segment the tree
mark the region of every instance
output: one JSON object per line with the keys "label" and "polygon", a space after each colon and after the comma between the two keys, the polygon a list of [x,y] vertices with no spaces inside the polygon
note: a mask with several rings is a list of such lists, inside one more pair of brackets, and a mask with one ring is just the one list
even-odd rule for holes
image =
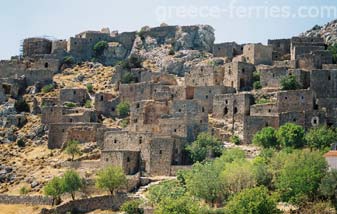
{"label": "tree", "polygon": [[173,199],[177,199],[182,196],[186,193],[186,189],[179,183],[180,182],[175,180],[171,180],[169,181],[164,181],[157,185],[151,186],[149,189],[148,194],[147,196],[150,202],[155,205],[159,204],[162,200],[166,200],[168,198]]}
{"label": "tree", "polygon": [[273,214],[282,213],[278,210],[276,206],[276,202],[269,196],[268,191],[265,187],[255,187],[257,188],[248,189],[244,190],[238,194],[236,195],[230,200],[225,208],[225,213],[228,214],[263,214]]}
{"label": "tree", "polygon": [[105,49],[108,48],[108,42],[106,41],[100,41],[96,43],[93,48],[95,55],[95,56],[99,57],[103,54]]}
{"label": "tree", "polygon": [[56,205],[60,203],[61,201],[61,196],[64,192],[63,183],[62,178],[58,177],[54,177],[52,180],[47,183],[44,187],[44,194],[47,196],[51,196],[53,199],[52,205],[56,204]]}
{"label": "tree", "polygon": [[315,149],[320,149],[324,150],[325,149],[330,148],[333,143],[336,143],[337,138],[337,134],[334,130],[324,126],[319,126],[321,127],[312,128],[307,132],[305,138],[310,148]]}
{"label": "tree", "polygon": [[272,187],[272,178],[273,178],[271,170],[270,170],[268,165],[263,157],[256,157],[253,161],[253,166],[252,166],[256,181],[257,186],[261,186],[262,185],[267,187],[270,188]]}
{"label": "tree", "polygon": [[296,79],[296,77],[292,75],[288,75],[290,76],[285,76],[281,79],[280,83],[281,85],[281,89],[284,90],[295,90],[300,89],[300,86]]}
{"label": "tree", "polygon": [[123,211],[127,214],[143,214],[144,212],[144,210],[139,206],[143,203],[142,202],[141,200],[131,200],[126,202],[122,205],[120,210]]}
{"label": "tree", "polygon": [[236,135],[232,135],[230,139],[230,142],[236,145],[240,145],[241,141],[239,137]]}
{"label": "tree", "polygon": [[82,180],[77,172],[73,170],[69,170],[67,171],[66,171],[62,179],[62,187],[64,192],[69,193],[70,193],[73,200],[75,200],[75,192],[79,190],[83,185]]}
{"label": "tree", "polygon": [[282,201],[295,203],[298,204],[304,201],[310,200],[314,199],[318,192],[318,188],[321,180],[324,176],[327,170],[327,164],[324,158],[321,153],[317,151],[301,150],[296,150],[291,153],[283,153],[282,158],[277,161],[281,163],[275,178],[276,185],[276,189],[280,194]]}
{"label": "tree", "polygon": [[238,161],[226,164],[225,168],[221,175],[221,180],[223,184],[225,191],[228,196],[235,194],[245,189],[250,188],[256,186],[256,178],[253,169],[253,165],[249,162],[245,160],[240,160],[242,161]]}
{"label": "tree", "polygon": [[71,161],[73,161],[75,156],[76,155],[80,155],[81,153],[79,146],[79,142],[74,140],[72,140],[68,142],[65,149],[66,154],[70,155],[71,157]]}
{"label": "tree", "polygon": [[29,106],[24,99],[21,98],[21,99],[16,100],[14,104],[14,106],[15,110],[19,113],[24,112],[30,112],[30,110]]}
{"label": "tree", "polygon": [[255,134],[253,138],[253,144],[260,146],[261,146],[264,148],[275,148],[279,146],[276,136],[276,131],[274,128],[270,127],[265,127],[260,131]]}
{"label": "tree", "polygon": [[187,173],[185,179],[187,191],[192,195],[204,200],[212,205],[214,205],[216,201],[218,201],[222,198],[223,194],[223,187],[220,178],[220,169],[216,168],[215,164],[210,163],[200,164],[202,163],[197,163],[193,165],[192,170]]}
{"label": "tree", "polygon": [[119,188],[127,183],[127,179],[125,173],[124,175],[124,171],[119,167],[116,167],[110,166],[98,172],[96,180],[96,185],[98,188],[107,190],[113,195],[115,190]]}
{"label": "tree", "polygon": [[329,46],[328,49],[331,53],[333,57],[333,63],[335,63],[336,65],[337,61],[337,44],[336,44]]}
{"label": "tree", "polygon": [[204,132],[199,134],[196,140],[192,144],[187,146],[186,149],[189,153],[191,158],[194,162],[200,162],[206,159],[207,158],[211,158],[220,156],[223,149],[221,143],[218,139],[211,135],[206,132]]}
{"label": "tree", "polygon": [[332,170],[325,175],[322,180],[319,187],[320,194],[330,199],[336,206],[337,208],[337,170]]}
{"label": "tree", "polygon": [[136,82],[136,78],[134,74],[132,72],[128,71],[124,73],[121,78],[121,83],[123,84],[127,84]]}
{"label": "tree", "polygon": [[168,199],[161,201],[161,203],[157,206],[155,210],[155,214],[200,214],[199,210],[199,206],[197,202],[192,199],[193,198],[186,196],[184,196],[177,199],[168,198]]}
{"label": "tree", "polygon": [[129,114],[130,110],[130,106],[128,102],[122,102],[118,104],[116,108],[118,116],[124,118],[122,117],[127,117]]}
{"label": "tree", "polygon": [[276,136],[278,141],[283,148],[288,147],[296,148],[300,148],[304,146],[305,144],[305,140],[304,135],[305,137],[305,132],[304,128],[298,125],[292,123],[288,123],[286,124],[281,126],[276,133]]}

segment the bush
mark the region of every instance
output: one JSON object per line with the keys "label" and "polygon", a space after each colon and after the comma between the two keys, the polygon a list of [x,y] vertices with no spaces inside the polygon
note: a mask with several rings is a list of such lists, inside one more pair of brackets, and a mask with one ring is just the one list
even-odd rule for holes
{"label": "bush", "polygon": [[122,168],[109,166],[110,167],[105,168],[98,172],[96,180],[96,186],[101,189],[107,190],[109,191],[111,195],[113,195],[115,190],[119,188],[127,183],[127,179]]}
{"label": "bush", "polygon": [[273,214],[282,213],[277,209],[276,202],[269,196],[268,191],[265,187],[255,187],[257,188],[248,189],[244,190],[238,194],[233,197],[228,203],[225,209],[225,213],[228,214],[244,214],[248,213],[253,214]]}
{"label": "bush", "polygon": [[120,126],[123,128],[126,128],[129,124],[129,120],[125,118],[120,122]]}
{"label": "bush", "polygon": [[93,93],[93,85],[90,83],[89,82],[86,86],[87,90],[89,93]]}
{"label": "bush", "polygon": [[58,177],[55,177],[45,185],[43,191],[44,191],[44,195],[53,197],[53,204],[51,205],[58,204],[61,202],[61,195],[64,193],[63,182],[62,178]]}
{"label": "bush", "polygon": [[29,106],[24,99],[18,99],[20,100],[16,100],[16,103],[15,101],[14,107],[18,113],[25,112],[30,112],[30,108]]}
{"label": "bush", "polygon": [[128,102],[122,102],[118,104],[116,108],[117,113],[119,117],[124,118],[122,117],[127,117],[129,114],[130,110],[130,106]]}
{"label": "bush", "polygon": [[95,55],[96,56],[98,57],[102,55],[103,54],[105,49],[108,48],[108,42],[106,41],[100,41],[96,43],[93,48]]}
{"label": "bush", "polygon": [[75,155],[80,155],[81,153],[79,146],[79,142],[74,140],[72,140],[68,142],[65,148],[66,155],[67,154],[71,156],[71,159],[73,162]]}
{"label": "bush", "polygon": [[306,134],[305,138],[310,148],[319,149],[326,150],[324,149],[329,149],[333,143],[336,143],[337,135],[337,133],[332,129],[324,126],[320,126],[322,127],[311,128]]}
{"label": "bush", "polygon": [[169,53],[169,55],[175,55],[175,50],[172,48],[174,47],[170,48]]}
{"label": "bush", "polygon": [[288,75],[290,76],[286,76],[282,78],[280,82],[281,86],[281,89],[284,90],[295,90],[300,89],[300,86],[296,79],[296,77],[292,75]]}
{"label": "bush", "polygon": [[204,132],[199,134],[196,140],[191,144],[186,146],[186,150],[189,152],[191,159],[195,162],[199,161],[200,162],[208,158],[212,158],[220,156],[222,152],[223,148],[221,143],[218,139],[206,132]]}
{"label": "bush", "polygon": [[121,207],[121,211],[123,211],[127,214],[143,214],[144,212],[144,210],[138,207],[143,203],[139,200],[131,200],[133,201],[128,201],[124,203]]}
{"label": "bush", "polygon": [[276,136],[279,143],[283,148],[289,147],[294,148],[300,148],[304,147],[306,143],[305,140],[305,131],[303,127],[292,123],[285,123],[287,124],[281,126],[276,133]]}
{"label": "bush", "polygon": [[86,100],[84,107],[87,108],[91,108],[92,107],[91,102],[91,100]]}
{"label": "bush", "polygon": [[239,137],[235,135],[233,135],[232,137],[231,135],[230,142],[236,145],[240,145],[241,141]]}
{"label": "bush", "polygon": [[337,62],[337,44],[335,44],[330,46],[329,45],[328,49],[331,53],[333,57],[333,63],[336,64]]}
{"label": "bush", "polygon": [[261,82],[259,81],[257,81],[253,83],[253,87],[256,91],[257,90],[262,88]]}
{"label": "bush", "polygon": [[67,170],[63,176],[62,181],[62,185],[63,191],[70,194],[73,200],[75,200],[75,192],[81,189],[83,185],[83,184],[82,180],[77,172],[73,170]]}
{"label": "bush", "polygon": [[197,200],[196,202],[193,198],[186,196],[175,199],[170,199],[164,200],[157,206],[155,210],[155,214],[199,214],[199,208],[200,210]]}
{"label": "bush", "polygon": [[147,194],[147,199],[148,197],[150,204],[151,202],[154,206],[160,203],[164,200],[168,198],[173,199],[178,199],[178,198],[183,196],[186,192],[186,190],[178,181],[174,180],[167,180],[169,181],[164,181],[159,184],[150,187]]}
{"label": "bush", "polygon": [[21,148],[25,147],[26,144],[24,140],[23,139],[19,139],[17,142],[17,146]]}
{"label": "bush", "polygon": [[30,191],[30,189],[28,187],[24,186],[20,188],[20,195],[27,195]]}
{"label": "bush", "polygon": [[76,103],[70,102],[66,102],[68,103],[64,103],[64,106],[68,108],[75,108],[77,106]]}
{"label": "bush", "polygon": [[121,82],[123,84],[128,84],[136,82],[136,78],[132,72],[126,72],[122,75]]}
{"label": "bush", "polygon": [[63,58],[63,63],[69,66],[73,65],[75,62],[75,61],[74,57],[70,56],[67,56]]}
{"label": "bush", "polygon": [[291,153],[284,153],[276,160],[272,160],[279,165],[279,169],[276,169],[275,183],[276,189],[279,194],[282,201],[287,202],[298,204],[309,201],[313,201],[316,197],[318,193],[320,183],[322,179],[326,174],[327,170],[327,164],[325,160],[321,153],[317,151],[310,152],[309,150],[296,150]]}
{"label": "bush", "polygon": [[47,93],[52,91],[53,89],[54,91],[54,85],[52,84],[47,84],[49,85],[45,85],[42,89],[41,91],[44,93]]}
{"label": "bush", "polygon": [[260,131],[255,134],[253,138],[253,144],[260,146],[261,146],[264,148],[275,148],[279,146],[276,136],[276,131],[274,128],[270,127],[265,127]]}
{"label": "bush", "polygon": [[271,103],[270,99],[268,99],[263,97],[259,99],[258,99],[255,101],[257,105],[258,104],[267,104]]}

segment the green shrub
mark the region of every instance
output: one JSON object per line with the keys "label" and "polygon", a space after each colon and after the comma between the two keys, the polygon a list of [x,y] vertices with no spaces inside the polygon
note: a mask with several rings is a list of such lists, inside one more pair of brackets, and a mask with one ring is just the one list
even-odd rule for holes
{"label": "green shrub", "polygon": [[175,55],[175,50],[172,48],[174,47],[170,48],[169,53],[169,55]]}
{"label": "green shrub", "polygon": [[230,142],[236,145],[240,145],[241,141],[239,137],[235,135],[233,135],[232,137],[231,135]]}
{"label": "green shrub", "polygon": [[122,128],[126,128],[128,125],[129,124],[129,120],[125,118],[125,120],[124,118],[121,122],[121,126]]}
{"label": "green shrub", "polygon": [[64,106],[68,108],[75,108],[77,106],[76,103],[70,102],[66,102],[65,104],[64,102]]}
{"label": "green shrub", "polygon": [[140,200],[130,200],[132,201],[128,201],[124,203],[121,207],[121,211],[123,211],[127,214],[143,214],[144,212],[144,210],[143,209],[139,207],[142,203],[142,201]]}
{"label": "green shrub", "polygon": [[91,102],[91,100],[86,100],[84,107],[87,108],[91,108],[92,107]]}
{"label": "green shrub", "polygon": [[27,195],[30,191],[30,189],[28,187],[24,186],[20,188],[20,195]]}
{"label": "green shrub", "polygon": [[276,133],[276,136],[279,143],[283,148],[289,147],[294,148],[300,148],[304,147],[306,143],[305,138],[305,131],[303,127],[292,123],[286,123],[280,127]]}
{"label": "green shrub", "polygon": [[267,99],[263,97],[261,98],[256,100],[255,103],[258,104],[267,104],[271,103],[270,99]]}
{"label": "green shrub", "polygon": [[25,147],[26,145],[25,141],[23,139],[19,139],[17,142],[17,146],[21,148]]}
{"label": "green shrub", "polygon": [[335,44],[330,46],[329,45],[328,49],[331,53],[333,57],[333,63],[336,64],[337,62],[337,44]]}
{"label": "green shrub", "polygon": [[67,56],[63,58],[63,63],[69,66],[73,65],[75,62],[75,60],[73,56]]}
{"label": "green shrub", "polygon": [[310,148],[325,150],[325,149],[329,149],[333,143],[336,143],[337,137],[337,133],[332,129],[328,127],[322,126],[319,127],[311,128],[306,134],[305,138]]}
{"label": "green shrub", "polygon": [[98,57],[102,55],[104,51],[104,50],[108,48],[108,42],[106,41],[100,41],[96,43],[93,48],[95,55],[96,56]]}
{"label": "green shrub", "polygon": [[253,144],[260,146],[261,146],[264,148],[274,148],[279,146],[276,136],[276,131],[274,128],[270,127],[265,127],[260,131],[255,134],[253,138]]}
{"label": "green shrub", "polygon": [[280,82],[281,86],[281,89],[284,90],[295,90],[300,89],[300,86],[296,79],[296,77],[292,75],[288,75],[288,76],[283,77]]}
{"label": "green shrub", "polygon": [[68,142],[65,148],[66,155],[67,154],[71,156],[71,159],[73,162],[75,155],[80,155],[81,153],[79,146],[79,142],[74,140],[72,140]]}
{"label": "green shrub", "polygon": [[41,91],[44,93],[47,93],[53,90],[54,89],[54,85],[52,84],[47,84],[49,85],[45,85],[42,89]]}
{"label": "green shrub", "polygon": [[134,74],[131,72],[126,72],[122,75],[121,82],[123,84],[127,84],[136,82],[136,78]]}
{"label": "green shrub", "polygon": [[122,117],[127,117],[129,114],[130,110],[130,106],[128,102],[122,102],[118,104],[116,108],[117,113],[119,117],[124,118]]}
{"label": "green shrub", "polygon": [[14,107],[18,113],[25,112],[30,112],[30,108],[29,106],[24,99],[20,99],[16,100],[16,101],[14,105]]}
{"label": "green shrub", "polygon": [[262,86],[260,82],[261,81],[257,81],[253,83],[253,87],[256,91],[257,90],[262,88]]}
{"label": "green shrub", "polygon": [[93,85],[90,83],[89,82],[86,86],[87,90],[89,93],[93,93]]}

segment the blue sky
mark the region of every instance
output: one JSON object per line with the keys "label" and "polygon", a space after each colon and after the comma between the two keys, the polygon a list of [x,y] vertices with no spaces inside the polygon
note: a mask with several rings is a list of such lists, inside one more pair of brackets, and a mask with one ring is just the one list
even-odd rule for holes
{"label": "blue sky", "polygon": [[[171,25],[211,24],[215,29],[216,42],[231,41],[236,41],[240,43],[249,42],[259,42],[266,43],[267,39],[286,38],[296,35],[312,27],[316,24],[320,25],[337,18],[336,14],[330,15],[322,13],[317,16],[312,15],[322,6],[332,6],[337,7],[337,0],[222,0],[3,0],[0,4],[0,22],[1,26],[0,59],[5,59],[18,54],[21,40],[27,37],[46,36],[57,39],[68,38],[84,30],[98,30],[104,27],[108,27],[112,30],[127,31],[139,30],[142,26],[157,26],[164,22]],[[251,8],[257,6],[264,7],[271,11],[271,7],[289,7],[294,14],[301,7],[307,7],[308,11],[312,12],[311,17],[297,17],[293,16],[287,17],[259,15],[239,15],[239,7]],[[229,11],[235,10],[235,14],[229,15]]]}

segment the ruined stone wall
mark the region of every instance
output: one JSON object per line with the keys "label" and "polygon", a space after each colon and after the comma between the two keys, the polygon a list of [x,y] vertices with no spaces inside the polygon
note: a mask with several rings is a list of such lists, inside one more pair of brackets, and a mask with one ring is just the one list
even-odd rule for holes
{"label": "ruined stone wall", "polygon": [[243,52],[243,46],[238,44],[234,42],[228,42],[224,43],[214,44],[213,51],[213,55],[216,57],[223,57],[232,58],[236,56],[237,55],[241,55]]}
{"label": "ruined stone wall", "polygon": [[243,143],[248,144],[252,143],[253,136],[259,131],[265,127],[271,126],[270,127],[278,128],[279,126],[279,118],[276,116],[246,116],[244,120],[243,139]]}
{"label": "ruined stone wall", "polygon": [[51,42],[53,43],[52,44],[51,53],[52,53],[56,52],[60,50],[66,51],[67,50],[67,46],[68,44],[66,40],[55,40]]}
{"label": "ruined stone wall", "polygon": [[297,81],[299,84],[301,88],[308,88],[310,84],[310,73],[299,69],[290,69],[283,67],[269,67],[271,68],[262,69],[258,70],[260,71],[260,80],[262,87],[275,88],[280,88],[281,86],[280,81],[281,83],[282,78],[286,77],[287,75],[291,75],[295,76]]}
{"label": "ruined stone wall", "polygon": [[310,72],[311,76],[310,81],[310,87],[313,92],[315,97],[318,98],[336,98],[337,96],[337,70],[314,70]]}
{"label": "ruined stone wall", "polygon": [[163,138],[153,138],[150,145],[150,168],[149,172],[151,176],[167,175],[168,177],[170,174],[170,170],[172,161],[173,147],[174,143],[172,138],[169,137],[165,138],[161,137]]}
{"label": "ruined stone wall", "polygon": [[223,84],[228,87],[232,87],[239,91],[242,90],[247,90],[252,88],[253,80],[253,73],[255,70],[255,66],[251,64],[242,62],[234,62],[232,63],[228,63],[224,65],[224,79]]}
{"label": "ruined stone wall", "polygon": [[291,39],[277,39],[275,40],[268,40],[268,45],[273,47],[273,61],[277,61],[282,60],[286,57],[284,56],[290,54]]}
{"label": "ruined stone wall", "polygon": [[145,83],[137,83],[135,84],[121,84],[119,87],[119,92],[121,101],[126,101],[130,103],[132,102],[144,100],[151,99],[153,92],[153,84]]}
{"label": "ruined stone wall", "polygon": [[325,50],[325,47],[323,46],[296,46],[291,49],[291,60],[295,60],[299,58],[299,56],[307,54],[309,54],[314,51],[320,51]]}
{"label": "ruined stone wall", "polygon": [[23,56],[25,57],[29,56],[27,57],[33,56],[37,54],[49,54],[51,53],[51,49],[52,43],[50,40],[43,38],[28,38],[23,41]]}
{"label": "ruined stone wall", "polygon": [[0,204],[16,204],[35,205],[52,205],[52,198],[43,196],[26,196],[8,195],[0,194]]}
{"label": "ruined stone wall", "polygon": [[68,142],[70,140],[77,140],[83,143],[86,142],[95,142],[96,140],[96,131],[101,125],[102,124],[92,123],[59,123],[55,124],[50,124],[49,126],[48,141],[48,148],[51,149],[60,148],[62,147],[64,143]]}
{"label": "ruined stone wall", "polygon": [[312,91],[310,90],[294,90],[292,91],[283,91],[277,92],[276,96],[277,98],[277,105],[276,103],[279,112],[302,112],[304,111],[309,112],[313,110],[313,100]]}
{"label": "ruined stone wall", "polygon": [[243,54],[247,61],[248,62],[255,65],[263,64],[266,65],[271,65],[272,63],[272,56],[273,48],[270,46],[265,46],[261,44],[249,44],[245,45],[243,50]]}
{"label": "ruined stone wall", "polygon": [[166,85],[156,84],[154,85],[153,86],[153,93],[151,97],[154,100],[162,101],[169,100],[181,100],[186,99],[185,87],[184,86],[172,85]]}
{"label": "ruined stone wall", "polygon": [[120,103],[120,99],[119,97],[115,97],[113,94],[107,93],[98,93],[96,94],[95,95],[95,109],[99,114],[103,114],[105,116],[113,117],[117,116],[116,106]]}
{"label": "ruined stone wall", "polygon": [[88,93],[86,89],[78,88],[74,88],[72,89],[61,89],[60,92],[60,103],[62,104],[66,102],[71,102],[79,104],[82,106],[84,105],[86,101],[89,97]]}
{"label": "ruined stone wall", "polygon": [[123,172],[128,175],[133,175],[139,172],[140,155],[140,151],[129,151],[117,150],[113,151],[103,150],[101,156],[101,162],[103,166],[109,166],[109,165],[122,167],[121,168],[125,171]]}
{"label": "ruined stone wall", "polygon": [[221,85],[223,80],[223,73],[219,72],[214,66],[210,65],[199,65],[197,66],[193,66],[193,67],[190,72],[185,74],[185,85],[188,86],[206,86]]}
{"label": "ruined stone wall", "polygon": [[255,104],[257,105],[252,105],[250,108],[250,116],[274,116],[272,117],[278,116],[278,114],[279,112],[276,104]]}

